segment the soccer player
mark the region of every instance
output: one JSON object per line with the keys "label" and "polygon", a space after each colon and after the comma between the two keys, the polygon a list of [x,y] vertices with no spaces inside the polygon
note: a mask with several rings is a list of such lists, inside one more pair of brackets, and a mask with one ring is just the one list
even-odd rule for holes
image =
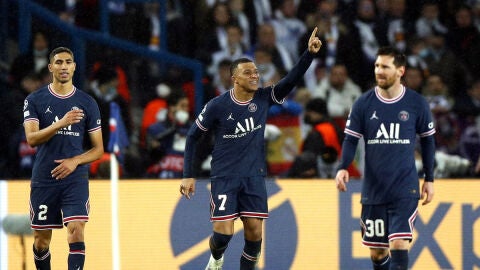
{"label": "soccer player", "polygon": [[[370,254],[374,269],[384,270],[389,269],[402,270],[408,268],[408,252],[409,244],[412,240],[413,227],[416,216],[419,199],[424,199],[423,205],[431,203],[434,193],[434,136],[435,130],[430,110],[426,100],[416,92],[401,85],[400,80],[405,71],[406,60],[404,55],[389,47],[385,47],[378,50],[374,70],[377,86],[363,94],[354,104],[347,120],[343,145],[341,162],[335,178],[337,189],[346,192],[346,184],[349,180],[349,175],[346,169],[353,159],[358,141],[362,136],[365,143],[365,169],[361,197],[362,209],[361,213],[362,243],[370,249]],[[414,156],[417,133],[420,139],[425,176],[421,191],[419,189],[419,178],[416,170]]]}
{"label": "soccer player", "polygon": [[[37,270],[51,270],[49,245],[52,237],[52,229],[62,229],[64,224],[67,228],[67,240],[69,245],[68,270],[83,269],[85,258],[84,227],[88,219],[89,206],[88,163],[100,158],[103,153],[103,147],[100,116],[99,108],[93,98],[74,86],[72,80],[76,65],[72,51],[64,47],[58,47],[50,53],[48,67],[53,76],[53,82],[32,93],[25,99],[23,111],[24,119],[24,127],[28,144],[33,147],[38,147],[31,178],[30,207],[31,227],[34,231],[34,241],[33,248],[35,265]],[[92,147],[84,151],[84,137],[88,134]]]}
{"label": "soccer player", "polygon": [[233,82],[233,89],[213,99],[207,103],[188,132],[184,159],[184,175],[180,187],[180,191],[188,200],[195,191],[195,180],[193,176],[193,164],[196,141],[205,131],[212,130],[215,138],[211,164],[211,220],[213,224],[213,233],[210,240],[211,257],[206,269],[222,269],[223,261],[223,255],[234,232],[234,220],[240,217],[243,223],[245,243],[243,253],[240,260],[240,269],[254,269],[261,249],[263,219],[268,218],[267,195],[264,178],[266,174],[266,167],[264,143],[264,135],[268,109],[271,105],[283,103],[284,99],[301,79],[311,63],[314,55],[320,50],[322,44],[316,35],[317,29],[315,27],[308,42],[308,48],[293,69],[275,85],[259,89],[259,74],[256,66],[250,59],[242,58],[233,61],[230,70]]}

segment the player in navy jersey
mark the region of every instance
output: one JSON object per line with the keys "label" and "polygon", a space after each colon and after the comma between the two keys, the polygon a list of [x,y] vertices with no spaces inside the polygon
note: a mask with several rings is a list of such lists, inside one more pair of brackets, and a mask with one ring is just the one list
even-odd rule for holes
{"label": "player in navy jersey", "polygon": [[[85,258],[84,227],[88,220],[89,204],[88,171],[88,163],[100,158],[103,153],[103,146],[99,108],[93,98],[74,86],[72,80],[75,69],[74,55],[69,48],[59,47],[50,52],[48,67],[53,76],[52,83],[33,92],[25,99],[23,112],[24,116],[24,127],[28,144],[33,147],[38,147],[31,178],[30,209],[31,226],[34,231],[34,242],[33,249],[36,268],[40,270],[51,269],[49,245],[52,237],[52,229],[62,229],[64,224],[67,228],[67,239],[69,246],[68,269],[83,269]],[[92,147],[84,150],[84,137],[88,134]]]}
{"label": "player in navy jersey", "polygon": [[264,179],[266,175],[266,165],[264,143],[264,135],[268,109],[272,104],[282,104],[285,98],[302,78],[305,72],[309,67],[315,54],[320,50],[322,44],[316,35],[317,29],[315,28],[308,42],[308,48],[293,69],[275,85],[259,89],[259,75],[257,67],[250,59],[242,58],[233,61],[230,70],[234,87],[227,92],[213,99],[207,103],[188,132],[184,157],[184,177],[180,186],[180,191],[188,200],[195,191],[195,181],[193,173],[193,164],[196,142],[205,131],[212,130],[214,135],[214,147],[212,152],[211,171],[211,220],[213,224],[213,233],[210,239],[210,247],[212,255],[206,269],[222,269],[223,261],[223,254],[234,232],[234,220],[240,217],[243,223],[245,243],[243,253],[240,260],[240,269],[254,269],[261,249],[263,219],[268,218],[267,193]]}
{"label": "player in navy jersey", "polygon": [[[379,49],[375,64],[375,74],[377,86],[363,94],[354,104],[348,118],[345,130],[346,135],[343,143],[341,163],[335,179],[337,187],[340,191],[346,191],[346,184],[349,180],[347,168],[353,159],[358,141],[362,136],[365,143],[365,169],[361,197],[362,209],[361,220],[363,244],[369,248],[374,269],[389,269],[402,270],[408,268],[408,250],[412,237],[419,199],[424,199],[423,205],[428,204],[434,197],[434,136],[435,130],[431,113],[425,99],[416,92],[404,86],[399,82],[405,71],[406,60],[404,55],[389,47]],[[424,166],[425,178],[420,191],[419,180],[415,165],[414,155],[417,134],[420,138],[421,153]]]}

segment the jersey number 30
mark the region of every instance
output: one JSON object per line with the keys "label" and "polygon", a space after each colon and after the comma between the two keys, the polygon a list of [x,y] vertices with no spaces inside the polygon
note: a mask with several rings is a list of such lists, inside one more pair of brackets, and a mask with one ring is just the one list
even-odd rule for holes
{"label": "jersey number 30", "polygon": [[383,237],[385,234],[384,221],[380,219],[374,220],[367,219],[365,223],[365,236],[370,237],[375,237],[373,236],[379,237]]}

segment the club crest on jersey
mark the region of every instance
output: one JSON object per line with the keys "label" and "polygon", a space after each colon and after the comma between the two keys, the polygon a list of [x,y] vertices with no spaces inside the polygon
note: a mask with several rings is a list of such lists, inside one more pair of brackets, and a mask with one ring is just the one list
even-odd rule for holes
{"label": "club crest on jersey", "polygon": [[398,115],[399,119],[399,120],[403,121],[407,121],[409,118],[409,113],[406,111],[401,111],[401,113],[400,111]]}
{"label": "club crest on jersey", "polygon": [[257,109],[257,105],[254,103],[250,103],[248,106],[248,110],[251,112],[255,112]]}

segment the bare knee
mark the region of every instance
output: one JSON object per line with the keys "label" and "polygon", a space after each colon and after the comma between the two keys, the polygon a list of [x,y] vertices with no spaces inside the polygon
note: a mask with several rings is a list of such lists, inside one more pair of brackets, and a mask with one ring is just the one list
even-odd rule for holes
{"label": "bare knee", "polygon": [[410,242],[409,240],[405,239],[398,239],[396,240],[392,240],[390,243],[390,249],[393,250],[408,250]]}
{"label": "bare knee", "polygon": [[67,224],[68,238],[68,243],[83,242],[84,242],[84,232],[85,222],[71,222]]}
{"label": "bare knee", "polygon": [[34,246],[36,250],[45,250],[49,248],[49,243],[50,245],[52,235],[52,231],[50,230],[34,230]]}
{"label": "bare knee", "polygon": [[371,248],[370,251],[371,260],[374,261],[380,261],[388,255],[389,251],[389,249]]}
{"label": "bare knee", "polygon": [[244,229],[245,239],[249,240],[250,241],[258,241],[262,239],[262,231],[263,219],[255,218],[242,218]]}

